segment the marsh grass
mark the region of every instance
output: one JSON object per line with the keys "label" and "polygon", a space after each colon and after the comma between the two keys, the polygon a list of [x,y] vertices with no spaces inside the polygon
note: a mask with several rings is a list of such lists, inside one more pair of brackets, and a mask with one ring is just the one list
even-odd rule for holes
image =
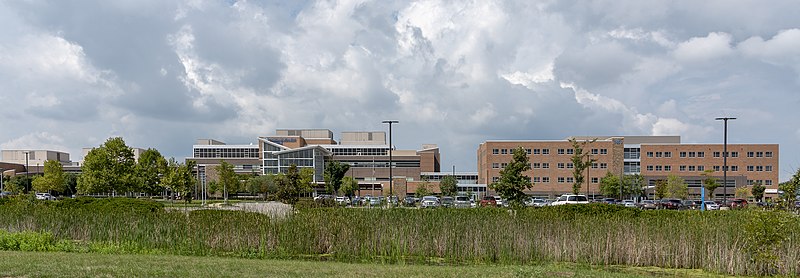
{"label": "marsh grass", "polygon": [[[642,211],[602,205],[564,207],[522,210],[512,213],[503,209],[448,209],[426,210],[402,209],[349,209],[335,208],[302,210],[287,218],[275,219],[256,213],[214,210],[151,212],[119,209],[108,212],[34,204],[0,206],[0,229],[11,232],[32,231],[50,233],[55,239],[122,247],[129,252],[159,252],[184,255],[208,255],[256,258],[295,258],[349,262],[376,262],[463,265],[472,264],[522,264],[552,261],[600,265],[619,265],[701,269],[735,275],[763,274],[764,267],[748,253],[748,235],[742,225],[755,214],[749,211],[700,212],[692,211]],[[794,275],[800,273],[797,251],[800,247],[799,222],[796,217],[786,215],[785,238],[773,251],[779,263],[770,266],[771,273]]]}

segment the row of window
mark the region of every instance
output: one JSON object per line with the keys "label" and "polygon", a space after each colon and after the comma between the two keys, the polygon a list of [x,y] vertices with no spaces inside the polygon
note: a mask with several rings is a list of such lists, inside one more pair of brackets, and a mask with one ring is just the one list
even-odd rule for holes
{"label": "row of window", "polygon": [[772,166],[770,165],[766,165],[764,166],[760,165],[752,166],[754,165],[750,165],[748,166],[747,167],[747,171],[752,172],[754,171],[759,172],[765,171],[767,172],[771,172],[772,170]]}
{"label": "row of window", "polygon": [[[550,177],[545,176],[543,177],[535,176],[530,179],[533,183],[550,183],[551,181]],[[574,177],[558,177],[557,180],[558,183],[574,183]],[[599,183],[599,178],[595,177],[592,177],[590,182],[595,184]],[[499,181],[499,177],[492,177],[492,182],[496,182]]]}
{"label": "row of window", "polygon": [[[755,166],[751,165],[747,167],[747,171],[752,172],[770,172],[773,170],[773,166],[769,165],[757,165]],[[680,165],[678,170],[682,172],[687,171],[692,172],[697,171],[701,172],[706,170],[703,165]],[[648,165],[647,168],[648,171],[671,171],[671,165]],[[714,171],[731,171],[735,172],[740,170],[737,165],[727,166],[728,168],[722,166],[716,165],[713,167]]]}
{"label": "row of window", "polygon": [[[679,152],[679,157],[684,158],[703,158],[706,153],[702,152]],[[751,158],[755,157],[759,158],[764,157],[770,158],[773,157],[773,152],[770,151],[766,152],[747,152],[747,157]],[[717,158],[722,157],[730,157],[735,158],[739,157],[739,152],[734,151],[732,152],[720,152],[716,151],[718,152],[713,152],[713,157]],[[664,158],[668,158],[672,157],[672,152],[647,152],[646,155],[647,157]]]}
{"label": "row of window", "polygon": [[773,185],[772,180],[747,180],[748,185],[753,185],[756,183],[758,183],[765,186],[769,186]]}
{"label": "row of window", "polygon": [[[550,169],[550,163],[540,163],[529,163],[532,169]],[[557,163],[557,169],[574,169],[574,164],[570,162],[568,163]],[[592,166],[593,169],[608,169],[608,163],[593,163]],[[492,169],[503,169],[507,167],[508,163],[492,163]]]}
{"label": "row of window", "polygon": [[[526,153],[529,155],[550,155],[550,149],[525,149]],[[492,152],[493,155],[508,155],[513,154],[513,149],[493,149]],[[591,154],[596,155],[608,155],[608,149],[591,149]],[[557,149],[557,153],[560,155],[574,155],[574,149]]]}

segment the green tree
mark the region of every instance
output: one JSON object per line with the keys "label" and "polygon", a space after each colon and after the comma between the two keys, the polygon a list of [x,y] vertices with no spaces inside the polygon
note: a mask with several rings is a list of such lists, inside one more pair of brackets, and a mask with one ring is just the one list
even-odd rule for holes
{"label": "green tree", "polygon": [[297,202],[299,193],[300,193],[299,188],[301,181],[301,176],[295,164],[291,164],[287,170],[285,174],[280,174],[277,180],[278,188],[277,195],[278,199],[285,203],[290,204],[294,204]]}
{"label": "green tree", "polygon": [[67,191],[66,192],[71,195],[77,193],[77,182],[80,176],[80,174],[72,173],[65,173],[65,186]]}
{"label": "green tree", "polygon": [[62,164],[60,162],[53,160],[47,160],[44,164],[44,175],[35,178],[32,183],[33,190],[39,192],[49,192],[54,191],[60,193],[66,191],[65,180]]}
{"label": "green tree", "polygon": [[621,184],[618,176],[615,175],[608,171],[604,177],[600,179],[600,185],[599,185],[601,193],[605,196],[619,198],[621,198],[620,193],[620,188]]}
{"label": "green tree", "polygon": [[326,191],[331,194],[336,194],[339,190],[342,183],[343,178],[350,167],[348,164],[342,163],[338,161],[333,160],[328,162],[324,170],[323,174],[326,187]]}
{"label": "green tree", "polygon": [[504,169],[500,171],[500,179],[496,182],[490,183],[490,188],[496,191],[503,198],[508,200],[510,205],[516,207],[520,207],[524,205],[524,200],[528,197],[522,190],[530,189],[532,185],[529,177],[524,175],[524,172],[530,170],[530,166],[526,151],[521,147],[519,147],[513,151],[513,158]]}
{"label": "green tree", "polygon": [[667,196],[671,198],[687,199],[688,195],[688,186],[684,180],[684,179],[676,175],[672,174],[668,175],[666,183]]}
{"label": "green tree", "polygon": [[82,173],[78,181],[77,188],[79,193],[83,194],[108,192],[119,193],[127,193],[134,189],[135,184],[134,158],[132,149],[125,144],[124,140],[120,137],[110,138],[101,146],[91,150],[84,159],[84,163],[82,167]]}
{"label": "green tree", "polygon": [[784,192],[781,196],[781,206],[788,209],[793,208],[793,204],[797,197],[797,191],[800,186],[800,167],[798,169],[791,179],[789,181],[779,184],[779,190]]}
{"label": "green tree", "polygon": [[667,185],[666,181],[662,180],[656,180],[655,183],[654,195],[655,195],[657,199],[662,199],[666,197],[667,195]]}
{"label": "green tree", "polygon": [[415,192],[415,197],[420,198],[421,198],[430,194],[429,187],[430,187],[430,183],[426,180],[418,184],[416,189]]}
{"label": "green tree", "polygon": [[446,176],[440,181],[439,185],[442,195],[449,196],[454,196],[457,192],[457,180],[452,176]]}
{"label": "green tree", "polygon": [[639,174],[634,174],[632,175],[628,175],[624,176],[625,184],[627,190],[624,190],[629,194],[637,196],[642,196],[644,193],[644,189],[646,185],[644,177]]}
{"label": "green tree", "polygon": [[167,171],[167,160],[162,156],[158,150],[150,148],[141,153],[135,168],[138,180],[140,191],[153,195],[163,192],[164,186],[160,184],[162,178]]}
{"label": "green tree", "polygon": [[758,201],[762,201],[764,193],[766,189],[766,187],[760,184],[762,183],[759,182],[755,182],[752,187],[751,189],[751,193],[755,200]]}
{"label": "green tree", "polygon": [[276,175],[272,174],[266,174],[268,175],[256,176],[251,177],[247,182],[248,191],[253,194],[259,193],[264,195],[264,200],[267,200],[270,194],[274,194],[277,190],[275,179]]}
{"label": "green tree", "polygon": [[[309,194],[313,191],[314,185],[313,181],[315,172],[313,168],[301,168],[299,171],[299,175],[298,192],[301,194]],[[339,186],[341,186],[341,182]]]}
{"label": "green tree", "polygon": [[17,176],[10,177],[7,182],[4,183],[4,187],[5,191],[16,193],[24,193],[27,185],[31,183],[32,177],[25,175],[15,175]]}
{"label": "green tree", "polygon": [[706,190],[706,195],[708,199],[713,199],[714,193],[714,192],[719,186],[718,179],[712,176],[714,172],[713,170],[709,169],[710,170],[706,170],[700,175],[704,177],[703,178],[702,182],[704,187]]}
{"label": "green tree", "polygon": [[352,196],[354,193],[358,188],[358,182],[354,178],[347,176],[342,179],[342,184],[340,188],[340,191],[343,196]]}
{"label": "green tree", "polygon": [[233,170],[234,166],[226,161],[222,161],[220,165],[214,166],[218,176],[217,185],[222,187],[223,198],[226,204],[228,201],[228,192],[237,192],[240,184],[240,180],[237,174]]}
{"label": "green tree", "polygon": [[588,143],[593,143],[598,139],[594,139],[589,141],[579,141],[572,137],[569,141],[573,147],[573,154],[571,158],[571,161],[573,165],[573,175],[574,181],[572,190],[573,194],[579,194],[580,191],[585,179],[584,175],[584,171],[590,167],[597,159],[590,159],[590,152],[583,153],[584,148]]}
{"label": "green tree", "polygon": [[160,183],[161,184],[173,192],[178,194],[187,203],[191,202],[191,194],[193,191],[196,181],[192,172],[195,165],[193,161],[183,164],[178,162],[173,158],[171,158],[166,169],[166,173],[162,177]]}

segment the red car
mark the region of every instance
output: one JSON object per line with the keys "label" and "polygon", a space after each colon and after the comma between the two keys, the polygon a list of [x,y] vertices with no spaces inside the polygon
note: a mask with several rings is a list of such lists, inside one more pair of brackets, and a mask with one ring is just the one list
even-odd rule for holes
{"label": "red car", "polygon": [[748,205],[748,203],[746,199],[736,198],[737,199],[730,200],[728,205],[731,209],[735,209],[746,208]]}
{"label": "red car", "polygon": [[496,207],[497,205],[495,198],[492,196],[488,196],[487,194],[480,202],[480,206],[483,207]]}

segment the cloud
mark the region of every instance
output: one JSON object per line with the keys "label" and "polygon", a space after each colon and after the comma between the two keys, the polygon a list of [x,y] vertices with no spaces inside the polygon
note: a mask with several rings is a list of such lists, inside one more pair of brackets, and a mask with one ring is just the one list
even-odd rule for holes
{"label": "cloud", "polygon": [[676,59],[683,62],[692,63],[697,63],[719,58],[732,54],[733,50],[730,45],[731,43],[731,38],[730,34],[719,32],[714,32],[705,37],[694,37],[677,45],[677,47],[674,52]]}
{"label": "cloud", "polygon": [[24,135],[10,140],[0,144],[0,149],[34,150],[49,150],[66,151],[70,149],[65,146],[65,140],[59,136],[48,132],[38,132]]}

